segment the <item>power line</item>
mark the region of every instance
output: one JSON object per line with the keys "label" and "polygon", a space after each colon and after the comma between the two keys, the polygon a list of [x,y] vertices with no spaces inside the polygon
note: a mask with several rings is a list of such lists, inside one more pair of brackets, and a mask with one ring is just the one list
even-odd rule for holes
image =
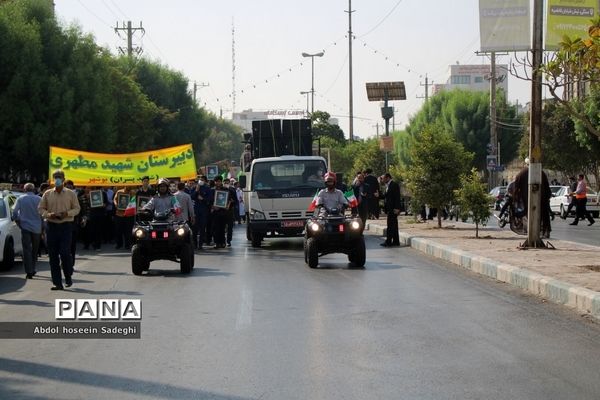
{"label": "power line", "polygon": [[366,33],[358,37],[360,38],[364,37],[368,35],[374,31],[393,13],[403,0],[399,0],[394,6],[382,20],[378,23],[371,29]]}
{"label": "power line", "polygon": [[128,19],[127,15],[125,14],[113,0],[110,0],[111,2],[114,6],[124,17]]}
{"label": "power line", "polygon": [[78,3],[91,14],[101,22],[108,27],[112,28],[113,27],[101,18],[84,4],[81,0],[78,0]]}

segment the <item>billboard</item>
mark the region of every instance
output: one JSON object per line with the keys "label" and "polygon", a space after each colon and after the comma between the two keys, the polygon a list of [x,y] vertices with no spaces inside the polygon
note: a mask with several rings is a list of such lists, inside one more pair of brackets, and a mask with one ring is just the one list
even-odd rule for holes
{"label": "billboard", "polygon": [[507,0],[503,1],[493,0],[480,0],[479,5],[480,19],[479,17],[480,29],[481,51],[485,52],[498,51],[520,51],[529,50],[531,46],[530,0]]}
{"label": "billboard", "polygon": [[584,38],[588,36],[588,29],[591,24],[591,20],[597,16],[598,12],[598,0],[547,0],[547,18],[545,48],[547,50],[556,50],[565,35],[571,38],[579,37]]}

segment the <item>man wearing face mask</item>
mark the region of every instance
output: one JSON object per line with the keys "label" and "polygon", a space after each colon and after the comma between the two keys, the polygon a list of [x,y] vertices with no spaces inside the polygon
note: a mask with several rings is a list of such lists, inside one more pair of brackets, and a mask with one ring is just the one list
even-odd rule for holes
{"label": "man wearing face mask", "polygon": [[50,290],[63,290],[61,267],[65,277],[65,284],[68,288],[72,285],[73,263],[70,250],[72,233],[72,225],[74,221],[74,217],[80,213],[80,207],[76,193],[68,188],[64,187],[64,182],[65,176],[63,170],[55,170],[52,175],[55,183],[55,187],[46,191],[43,195],[39,205],[38,210],[43,218],[47,218],[47,242],[51,272],[52,280],[54,285]]}
{"label": "man wearing face mask", "polygon": [[348,206],[348,202],[344,195],[342,191],[336,189],[336,174],[330,171],[331,172],[326,173],[324,178],[325,180],[326,188],[319,191],[317,201],[317,207],[323,207],[328,210],[334,209],[343,210]]}

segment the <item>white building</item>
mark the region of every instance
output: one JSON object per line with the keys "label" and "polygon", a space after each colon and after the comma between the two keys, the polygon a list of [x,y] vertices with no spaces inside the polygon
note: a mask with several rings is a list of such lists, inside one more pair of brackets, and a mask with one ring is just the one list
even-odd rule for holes
{"label": "white building", "polygon": [[[444,90],[450,91],[454,89],[459,89],[475,91],[490,91],[491,65],[463,65],[457,64],[449,66],[449,77],[446,84],[436,84],[432,85],[432,95]],[[501,88],[508,98],[508,65],[504,65],[496,64],[496,80],[497,88]]]}

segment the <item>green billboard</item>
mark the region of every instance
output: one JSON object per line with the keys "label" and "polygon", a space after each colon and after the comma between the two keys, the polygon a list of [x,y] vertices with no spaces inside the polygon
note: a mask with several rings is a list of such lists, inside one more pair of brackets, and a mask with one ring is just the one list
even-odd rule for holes
{"label": "green billboard", "polygon": [[558,44],[562,41],[564,36],[572,38],[578,37],[585,38],[592,19],[596,17],[598,12],[598,0],[547,0],[547,16],[546,31],[545,50],[554,50],[558,48]]}

